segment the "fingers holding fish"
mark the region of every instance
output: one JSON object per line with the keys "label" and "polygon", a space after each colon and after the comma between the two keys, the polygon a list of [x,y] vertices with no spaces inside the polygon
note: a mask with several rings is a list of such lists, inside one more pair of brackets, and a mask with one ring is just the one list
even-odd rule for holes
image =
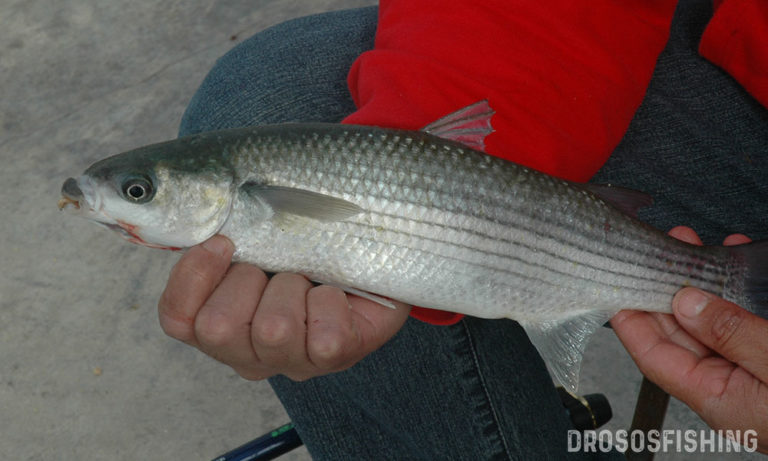
{"label": "fingers holding fish", "polygon": [[685,226],[676,226],[669,231],[668,234],[673,237],[684,242],[696,245],[703,245],[703,243],[696,232],[692,228]]}
{"label": "fingers holding fish", "polygon": [[[693,288],[684,288],[673,299],[673,310],[677,322],[690,334],[703,344],[729,360],[742,366],[764,382],[768,384],[768,330],[768,321],[749,312],[744,309],[713,294]],[[734,234],[724,238],[724,246],[741,245],[751,242],[750,238],[742,234]],[[762,349],[762,353],[755,352]]]}
{"label": "fingers holding fish", "polygon": [[407,315],[407,309],[393,325],[371,329],[365,316],[360,315],[359,310],[369,308],[384,311],[389,310],[371,301],[347,294],[337,287],[322,285],[315,287],[304,277],[294,274],[282,273],[274,276],[267,287],[253,319],[252,338],[254,350],[262,365],[270,369],[273,375],[279,373],[298,381],[348,368],[379,347],[401,327]]}
{"label": "fingers holding fish", "polygon": [[[340,288],[324,285],[314,287],[306,278],[295,274],[281,273],[274,276],[267,285],[252,321],[252,344],[262,368],[271,370],[268,375],[263,372],[258,376],[265,377],[278,373],[299,381],[345,369],[353,365],[380,347],[400,329],[408,316],[411,308],[401,303],[393,302],[398,308],[388,309],[371,300],[345,293]],[[241,370],[237,372],[247,377]]]}
{"label": "fingers holding fish", "polygon": [[710,350],[679,328],[673,330],[668,323],[675,321],[672,315],[639,311],[622,311],[611,320],[611,325],[624,346],[628,351],[642,373],[652,381],[660,385],[673,395],[677,392],[684,391],[683,386],[675,384],[685,382],[687,373],[704,357],[712,354]]}
{"label": "fingers holding fish", "polygon": [[753,240],[745,235],[741,234],[732,234],[725,238],[723,245],[728,246],[740,245],[749,243]]}
{"label": "fingers holding fish", "polygon": [[254,266],[246,264],[235,264],[230,267],[225,276],[200,309],[195,320],[194,331],[198,346],[202,351],[237,370],[248,370],[258,361],[250,340],[253,316],[268,280],[264,273]]}
{"label": "fingers holding fish", "polygon": [[669,392],[690,406],[712,427],[718,429],[735,429],[756,431],[758,435],[758,451],[768,452],[768,440],[764,436],[768,431],[768,421],[764,418],[768,409],[768,321],[718,297],[694,288],[685,288],[673,299],[674,316],[689,333],[714,350],[716,354],[698,361],[691,367],[686,368],[683,378],[675,381],[675,375],[661,375],[659,383],[662,387],[678,390]]}
{"label": "fingers holding fish", "polygon": [[312,285],[305,277],[296,274],[280,273],[273,276],[266,287],[253,316],[250,336],[251,346],[263,367],[269,368],[273,374],[281,373],[295,380],[303,380],[318,374],[308,359],[306,343],[307,339],[306,308],[307,293]]}
{"label": "fingers holding fish", "polygon": [[347,368],[379,347],[398,331],[408,316],[409,308],[397,302],[398,309],[387,309],[373,301],[344,293],[341,289],[329,286],[314,287],[304,276],[282,272],[270,279],[257,267],[246,264],[231,265],[232,245],[228,239],[217,236],[190,249],[175,266],[159,303],[159,315],[162,328],[168,335],[194,346],[210,356],[230,366],[245,379],[259,380],[281,373],[297,381]]}
{"label": "fingers holding fish", "polygon": [[737,364],[760,380],[763,384],[768,398],[768,321],[753,314],[721,298],[694,288],[686,288],[677,294],[673,301],[673,308],[677,321],[694,337],[729,361]]}
{"label": "fingers holding fish", "polygon": [[[638,364],[643,372],[656,383],[655,374],[658,370],[664,373],[677,373],[684,369],[685,365],[692,363],[700,358],[711,354],[711,350],[694,338],[677,323],[673,315],[661,313],[641,311],[621,311],[611,319],[611,325],[632,357]],[[685,242],[697,245],[703,244],[693,229],[683,226],[679,226],[669,230],[669,235]],[[639,365],[646,363],[658,363],[664,366],[664,370],[655,369],[645,369]]]}
{"label": "fingers holding fish", "polygon": [[307,293],[307,346],[308,356],[313,365],[324,372],[340,371],[353,365],[380,347],[398,331],[407,319],[410,312],[410,307],[401,303],[393,301],[395,309],[384,308],[375,301],[347,293],[337,287],[321,285],[313,288]]}
{"label": "fingers holding fish", "polygon": [[[632,311],[622,311],[611,320],[612,326],[643,374],[696,411],[714,429],[756,430],[759,435],[768,431],[764,415],[768,410],[768,321],[720,297],[696,288],[688,287],[679,291],[672,300],[673,315]],[[694,244],[701,244],[695,233],[689,228],[677,227],[669,235]],[[744,235],[732,235],[725,239],[725,245],[737,245],[747,243],[751,240]],[[765,452],[768,448],[766,440],[758,440],[758,450]]]}
{"label": "fingers holding fish", "polygon": [[667,346],[675,348],[681,347],[691,352],[696,357],[700,358],[712,354],[711,350],[693,337],[680,326],[673,316],[669,314],[637,311],[622,311],[611,320],[611,324],[635,360],[654,360],[654,355],[664,356],[667,352]]}
{"label": "fingers holding fish", "polygon": [[[724,357],[743,366],[754,373],[765,382],[768,382],[768,339],[768,321],[752,314],[738,306],[706,291],[690,288],[685,288],[675,295],[672,303],[676,321],[674,323],[680,326],[702,346],[715,351]],[[701,241],[692,229],[680,226],[670,230],[670,235],[687,242],[702,245]],[[725,238],[723,244],[727,246],[740,245],[751,242],[750,238],[742,234],[733,234]],[[765,353],[755,355],[755,345],[764,347]],[[711,304],[715,305],[705,313],[703,309]]]}
{"label": "fingers holding fish", "polygon": [[381,305],[375,301],[354,295],[347,294],[353,321],[360,341],[359,348],[367,353],[379,348],[400,330],[410,314],[411,306],[394,300],[388,300],[395,306],[394,310],[390,308],[382,309]]}
{"label": "fingers holding fish", "polygon": [[318,286],[309,291],[307,295],[307,325],[308,329],[307,340],[307,349],[308,357],[312,364],[321,370],[328,371],[337,371],[349,367],[361,359],[362,343],[350,302],[344,292],[340,288],[329,286]]}
{"label": "fingers holding fish", "polygon": [[172,270],[165,289],[158,303],[158,309],[160,324],[165,333],[174,338],[192,345],[197,345],[194,329],[195,319],[200,309],[211,294],[224,277],[229,267],[234,248],[233,244],[224,236],[215,236],[202,244],[190,248],[177,263]]}
{"label": "fingers holding fish", "polygon": [[[685,392],[685,377],[703,358],[714,355],[713,351],[683,328],[673,315],[641,311],[621,311],[611,319],[611,326],[642,372],[656,383],[666,383],[666,389],[672,393]],[[692,228],[684,226],[677,226],[669,231],[669,235],[683,241],[696,245],[702,245],[702,241]]]}

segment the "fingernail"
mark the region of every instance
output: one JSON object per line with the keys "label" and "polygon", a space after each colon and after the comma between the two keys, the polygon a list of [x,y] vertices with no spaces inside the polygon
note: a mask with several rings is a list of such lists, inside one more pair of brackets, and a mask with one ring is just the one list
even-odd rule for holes
{"label": "fingernail", "polygon": [[710,297],[703,291],[696,289],[689,289],[680,293],[677,302],[677,311],[683,316],[692,318],[698,316],[710,301]]}
{"label": "fingernail", "polygon": [[233,251],[233,245],[230,240],[225,237],[221,236],[215,236],[202,243],[202,247],[206,248],[209,251],[219,256],[226,256]]}

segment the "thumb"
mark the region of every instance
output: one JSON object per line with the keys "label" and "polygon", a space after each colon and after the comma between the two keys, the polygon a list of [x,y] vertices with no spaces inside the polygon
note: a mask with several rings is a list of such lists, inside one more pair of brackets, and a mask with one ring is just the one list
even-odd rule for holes
{"label": "thumb", "polygon": [[673,312],[679,324],[692,336],[730,361],[739,365],[764,382],[768,382],[768,320],[763,319],[736,305],[712,294],[695,288],[686,288],[679,291],[673,300]]}

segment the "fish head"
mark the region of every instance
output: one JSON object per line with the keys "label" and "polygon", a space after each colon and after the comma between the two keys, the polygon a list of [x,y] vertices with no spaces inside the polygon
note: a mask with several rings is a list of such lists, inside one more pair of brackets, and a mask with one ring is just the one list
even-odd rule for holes
{"label": "fish head", "polygon": [[187,158],[177,155],[148,155],[145,148],[104,159],[92,165],[80,177],[67,179],[62,186],[59,208],[81,217],[92,220],[118,233],[130,242],[156,248],[177,250],[198,244],[215,234],[225,224],[230,212],[234,195],[232,174],[211,160]]}

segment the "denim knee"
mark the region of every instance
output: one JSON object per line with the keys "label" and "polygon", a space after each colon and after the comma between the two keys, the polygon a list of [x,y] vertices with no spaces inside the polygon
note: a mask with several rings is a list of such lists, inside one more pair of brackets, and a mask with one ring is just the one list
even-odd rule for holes
{"label": "denim knee", "polygon": [[183,116],[179,132],[181,136],[203,131],[252,125],[296,121],[319,121],[336,122],[355,110],[346,83],[346,76],[354,60],[362,53],[372,48],[377,22],[377,7],[369,7],[360,9],[337,11],[299,18],[279,24],[256,34],[235,47],[217,61],[191,100]]}

